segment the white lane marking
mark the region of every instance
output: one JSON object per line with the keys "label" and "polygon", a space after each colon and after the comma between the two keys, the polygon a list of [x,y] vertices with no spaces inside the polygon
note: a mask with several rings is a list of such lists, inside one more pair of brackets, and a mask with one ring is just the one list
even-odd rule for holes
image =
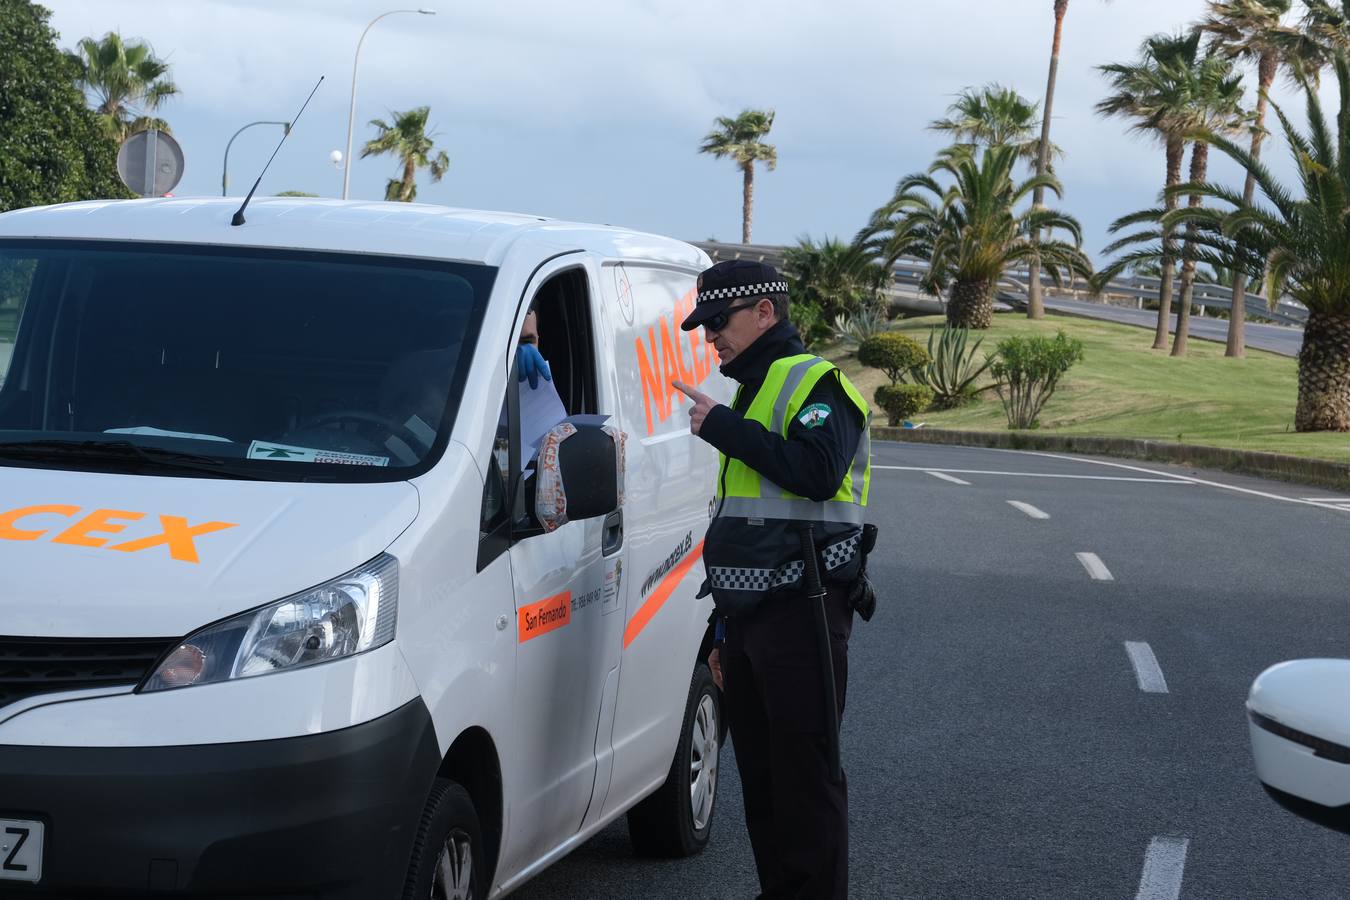
{"label": "white lane marking", "polygon": [[1051,517],[1046,513],[1034,506],[1025,502],[1009,500],[1008,504],[1021,511],[1031,518],[1044,520]]}
{"label": "white lane marking", "polygon": [[1135,671],[1137,681],[1141,690],[1150,693],[1169,693],[1165,678],[1149,643],[1128,641],[1124,645]]}
{"label": "white lane marking", "polygon": [[1034,451],[1017,451],[1000,448],[977,448],[1006,453],[1020,453],[1054,459],[1105,466],[1178,480],[1187,482],[1275,500],[1326,509],[1324,505],[1297,498],[1284,496],[1247,488],[1240,487],[1188,476],[1182,476],[1136,466],[1100,460]]}
{"label": "white lane marking", "polygon": [[1152,839],[1145,855],[1144,867],[1135,900],[1176,900],[1180,897],[1188,844],[1188,838],[1161,836]]}
{"label": "white lane marking", "polygon": [[1105,581],[1114,581],[1113,576],[1102,561],[1095,553],[1087,552],[1077,552],[1076,557],[1094,580]]}
{"label": "white lane marking", "polygon": [[877,465],[873,464],[872,470],[916,471],[932,474],[943,472],[964,474],[1045,478],[1153,483],[1168,483],[1189,486],[1192,482],[1175,477],[1149,478],[1041,473],[955,469],[935,469],[923,467]]}
{"label": "white lane marking", "polygon": [[959,485],[970,486],[970,482],[965,481],[938,471],[927,470],[923,470],[928,474],[936,478]]}

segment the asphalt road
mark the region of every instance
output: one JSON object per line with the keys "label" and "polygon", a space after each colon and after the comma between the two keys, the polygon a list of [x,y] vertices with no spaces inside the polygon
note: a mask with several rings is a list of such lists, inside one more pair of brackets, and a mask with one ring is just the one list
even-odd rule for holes
{"label": "asphalt road", "polygon": [[[1243,703],[1252,678],[1275,661],[1308,656],[1349,656],[1350,495],[1167,466],[929,445],[877,444],[870,514],[883,533],[870,567],[883,596],[878,615],[855,628],[843,742],[851,805],[851,898],[1184,898],[1350,898],[1350,839],[1296,818],[1267,799],[1252,774]],[[733,760],[726,752],[712,844],[701,856],[676,862],[635,859],[622,819],[514,895],[523,898],[753,898],[757,891]],[[1167,692],[1144,692],[1126,644],[1152,652]]]}
{"label": "asphalt road", "polygon": [[[1156,328],[1158,312],[1048,296],[1043,299],[1047,309],[1069,314],[1139,326],[1150,329]],[[1270,351],[1286,356],[1297,357],[1302,344],[1303,332],[1301,328],[1261,324],[1248,321],[1243,325],[1246,347]],[[1228,320],[1208,318],[1193,314],[1190,320],[1189,333],[1191,337],[1225,343],[1227,339]],[[1177,315],[1172,314],[1168,333],[1175,333]]]}

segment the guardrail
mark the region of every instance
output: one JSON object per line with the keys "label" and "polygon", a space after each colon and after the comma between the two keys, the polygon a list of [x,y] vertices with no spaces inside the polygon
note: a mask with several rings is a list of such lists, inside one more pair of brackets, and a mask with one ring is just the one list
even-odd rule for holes
{"label": "guardrail", "polygon": [[[734,244],[719,242],[693,242],[716,261],[731,259],[752,259],[782,268],[786,247],[778,245]],[[1283,325],[1302,326],[1307,322],[1308,312],[1303,306],[1284,297],[1273,310],[1264,296],[1248,293],[1244,305],[1248,316],[1263,318]],[[1111,281],[1102,293],[1109,296],[1134,298],[1141,309],[1145,300],[1157,301],[1161,279],[1154,277],[1127,276]],[[1029,270],[1020,267],[1008,270],[1000,281],[998,299],[1015,306],[1025,306],[1029,282]],[[1232,289],[1226,286],[1197,282],[1193,288],[1192,302],[1203,313],[1206,306],[1232,310]],[[929,267],[924,260],[905,257],[894,265],[895,286],[917,290]],[[1091,294],[1087,283],[1077,280],[1063,288],[1056,288],[1052,280],[1042,272],[1041,281],[1047,290]],[[1179,278],[1174,284],[1174,303],[1180,289]]]}

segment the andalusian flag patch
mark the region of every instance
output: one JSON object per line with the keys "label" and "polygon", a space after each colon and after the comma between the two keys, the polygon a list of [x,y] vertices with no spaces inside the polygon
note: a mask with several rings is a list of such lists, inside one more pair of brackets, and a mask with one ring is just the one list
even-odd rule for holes
{"label": "andalusian flag patch", "polygon": [[798,421],[807,428],[819,427],[824,423],[831,413],[830,407],[822,403],[813,403],[805,408],[798,417]]}

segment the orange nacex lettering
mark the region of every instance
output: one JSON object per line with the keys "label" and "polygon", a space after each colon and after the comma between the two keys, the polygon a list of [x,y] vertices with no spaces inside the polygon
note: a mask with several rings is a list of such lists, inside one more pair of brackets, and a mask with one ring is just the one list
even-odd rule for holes
{"label": "orange nacex lettering", "polygon": [[[72,522],[82,510],[77,506],[61,504],[48,504],[23,507],[0,513],[0,540],[31,541],[42,539],[59,525],[68,526],[49,539],[53,543],[82,547],[107,549],[131,553],[165,545],[172,559],[195,564],[200,562],[195,543],[197,537],[235,527],[235,523],[209,522],[190,526],[186,518],[168,515],[158,516],[161,532],[118,543],[110,543],[109,535],[117,535],[127,529],[129,524],[145,518],[147,513],[109,509],[97,509]],[[20,522],[25,520],[26,527],[20,527]]]}
{"label": "orange nacex lettering", "polygon": [[[660,317],[657,324],[648,327],[646,341],[640,336],[635,340],[640,380],[642,387],[648,437],[654,433],[656,425],[665,422],[672,413],[672,399],[679,404],[685,402],[684,396],[669,383],[675,378],[689,385],[698,386],[711,374],[717,364],[714,347],[703,340],[699,329],[681,333],[679,326],[694,306],[696,293],[692,290],[677,301],[671,313]],[[688,360],[680,341],[682,333],[688,338]]]}

